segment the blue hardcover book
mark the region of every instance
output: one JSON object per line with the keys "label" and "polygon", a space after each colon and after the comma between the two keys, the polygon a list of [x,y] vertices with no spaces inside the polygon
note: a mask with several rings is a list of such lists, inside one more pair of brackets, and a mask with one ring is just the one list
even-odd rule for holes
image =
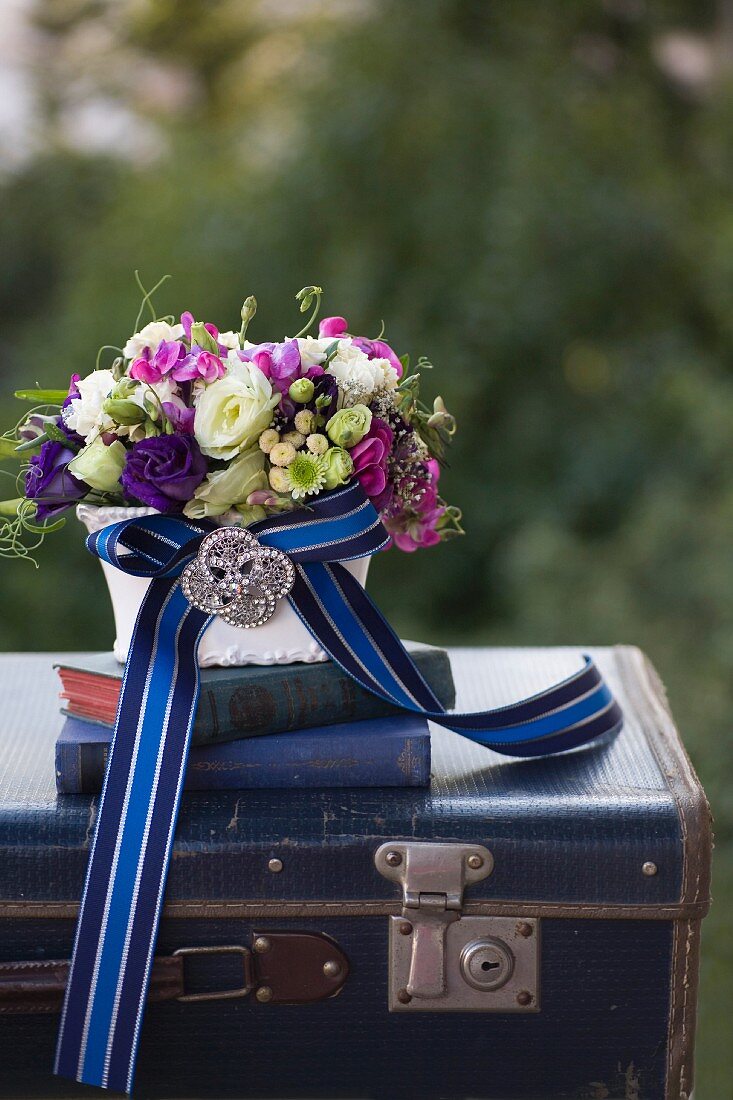
{"label": "blue hardcover book", "polygon": [[[191,747],[184,786],[188,790],[249,789],[307,787],[392,787],[428,785],[430,780],[430,734],[427,720],[416,715],[400,715]],[[57,791],[62,794],[91,794],[101,790],[112,732],[108,726],[68,716],[57,739],[55,753]]]}

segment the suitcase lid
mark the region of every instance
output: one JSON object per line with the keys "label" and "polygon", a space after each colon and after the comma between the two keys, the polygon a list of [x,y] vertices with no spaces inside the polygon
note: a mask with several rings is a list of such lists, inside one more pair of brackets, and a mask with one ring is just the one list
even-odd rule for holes
{"label": "suitcase lid", "polygon": [[[387,841],[459,841],[486,846],[494,857],[493,872],[466,889],[466,909],[481,912],[545,915],[625,916],[656,919],[703,916],[708,904],[711,842],[709,807],[673,724],[660,682],[642,652],[628,646],[591,651],[624,709],[625,725],[612,742],[585,747],[554,758],[514,761],[433,725],[433,777],[430,789],[313,789],[186,793],[182,802],[166,894],[166,913],[180,916],[362,914],[400,911],[400,886],[377,871],[373,855]],[[99,798],[55,795],[54,744],[62,720],[58,710],[58,681],[52,667],[60,655],[36,654],[0,656],[0,912],[20,916],[74,916],[82,887]],[[459,710],[476,710],[505,704],[548,687],[580,666],[581,649],[454,649],[451,653]]]}

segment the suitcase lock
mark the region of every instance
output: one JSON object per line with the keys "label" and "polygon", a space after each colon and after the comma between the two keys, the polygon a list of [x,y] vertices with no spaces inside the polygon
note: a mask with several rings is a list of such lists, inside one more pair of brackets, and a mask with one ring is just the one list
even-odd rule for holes
{"label": "suitcase lock", "polygon": [[538,970],[539,956],[539,921],[525,918],[463,915],[463,889],[488,877],[493,868],[493,856],[485,846],[448,842],[398,841],[381,845],[374,856],[378,873],[402,886],[403,901],[402,916],[390,918],[389,1010],[394,1012],[427,1011],[535,1012],[539,1010]]}

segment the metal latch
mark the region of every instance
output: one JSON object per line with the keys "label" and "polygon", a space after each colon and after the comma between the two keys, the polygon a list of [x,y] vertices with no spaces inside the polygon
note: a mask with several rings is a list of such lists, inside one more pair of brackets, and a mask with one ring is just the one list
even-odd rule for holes
{"label": "metal latch", "polygon": [[402,917],[390,917],[390,947],[389,1006],[391,1011],[538,1011],[538,955],[539,921],[501,917],[467,917],[463,915],[464,889],[490,875],[494,864],[492,853],[482,845],[447,842],[400,841],[383,844],[375,853],[375,865],[380,874],[402,886],[403,900]]}

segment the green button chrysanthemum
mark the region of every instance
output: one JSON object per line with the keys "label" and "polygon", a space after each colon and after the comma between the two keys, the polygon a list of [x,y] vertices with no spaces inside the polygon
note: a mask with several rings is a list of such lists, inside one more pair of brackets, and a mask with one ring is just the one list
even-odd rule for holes
{"label": "green button chrysanthemum", "polygon": [[325,465],[321,457],[306,451],[296,453],[296,456],[288,466],[287,471],[291,487],[292,496],[297,499],[316,494],[322,489],[325,483]]}

